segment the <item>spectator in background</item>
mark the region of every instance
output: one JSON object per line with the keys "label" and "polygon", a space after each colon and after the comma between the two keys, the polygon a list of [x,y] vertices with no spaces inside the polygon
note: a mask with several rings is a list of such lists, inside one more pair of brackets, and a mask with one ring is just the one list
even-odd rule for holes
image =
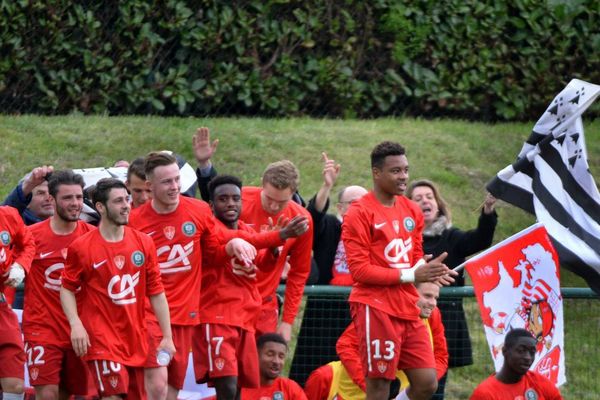
{"label": "spectator in background", "polygon": [[[7,197],[2,204],[16,208],[24,221],[25,225],[31,225],[44,220],[53,215],[54,207],[48,189],[48,179],[53,170],[52,166],[43,165],[35,168],[20,181],[15,188]],[[15,287],[9,287],[5,289],[6,301],[17,309],[23,309],[23,285]]]}
{"label": "spectator in background", "polygon": [[44,220],[53,215],[54,209],[48,190],[48,185],[47,180],[49,176],[53,171],[53,167],[44,165],[33,169],[22,181],[18,183],[14,190],[8,195],[2,204],[16,208],[19,212],[25,224],[30,225]]}
{"label": "spectator in background", "polygon": [[144,157],[138,157],[129,165],[127,172],[127,178],[125,183],[131,196],[132,204],[132,208],[136,208],[143,204],[150,199],[151,199],[152,193],[146,183],[146,175],[144,169]]}
{"label": "spectator in background", "polygon": [[511,400],[515,399],[534,400],[562,400],[561,394],[551,381],[539,373],[529,370],[535,359],[537,341],[528,330],[518,328],[510,331],[506,336],[502,350],[504,362],[499,372],[493,374],[476,387],[469,400]]}
{"label": "spectator in background", "polygon": [[262,334],[258,339],[257,343],[259,358],[260,384],[260,388],[243,388],[241,392],[241,400],[277,399],[278,400],[308,400],[302,389],[296,382],[290,379],[280,376],[286,359],[288,349],[286,341],[281,335],[273,333]]}
{"label": "spectator in background", "polygon": [[343,218],[350,205],[368,192],[365,188],[358,186],[350,186],[342,188],[338,193],[337,216],[327,213],[329,206],[329,196],[340,172],[340,165],[328,158],[326,153],[322,153],[324,164],[322,175],[323,183],[314,197],[310,199],[307,208],[313,218],[314,226],[313,255],[319,270],[319,277],[318,284],[327,285],[327,284],[347,286],[352,286],[352,281],[346,259],[344,246],[341,240],[341,229]]}
{"label": "spectator in background", "polygon": [[[464,231],[452,226],[450,211],[439,190],[433,182],[426,180],[418,180],[411,183],[407,191],[407,196],[418,204],[424,215],[425,227],[423,234],[423,249],[425,254],[431,254],[434,258],[445,252],[448,254],[444,262],[449,268],[453,268],[463,263],[466,257],[485,249],[491,245],[497,221],[497,215],[494,209],[496,199],[488,193],[485,199],[477,228],[469,231]],[[473,364],[471,344],[466,320],[463,307],[462,297],[451,297],[440,300],[439,305],[445,329],[449,352],[449,368],[469,365]],[[446,377],[439,381],[435,399],[443,400]],[[460,271],[454,282],[451,286],[464,286],[464,271]]]}

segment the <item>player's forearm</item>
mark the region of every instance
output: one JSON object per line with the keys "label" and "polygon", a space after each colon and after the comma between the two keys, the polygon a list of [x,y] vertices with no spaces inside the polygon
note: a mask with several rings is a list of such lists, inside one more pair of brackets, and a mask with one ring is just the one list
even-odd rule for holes
{"label": "player's forearm", "polygon": [[64,312],[71,327],[77,325],[82,324],[78,314],[77,307],[76,298],[74,293],[65,287],[61,287],[60,292],[60,299],[62,308]]}
{"label": "player's forearm", "polygon": [[151,305],[155,314],[162,332],[163,338],[172,338],[172,334],[169,309],[165,294],[164,292],[149,297]]}
{"label": "player's forearm", "polygon": [[300,305],[306,281],[310,273],[310,259],[308,259],[305,264],[300,267],[295,264],[291,265],[286,284],[282,321],[293,324]]}

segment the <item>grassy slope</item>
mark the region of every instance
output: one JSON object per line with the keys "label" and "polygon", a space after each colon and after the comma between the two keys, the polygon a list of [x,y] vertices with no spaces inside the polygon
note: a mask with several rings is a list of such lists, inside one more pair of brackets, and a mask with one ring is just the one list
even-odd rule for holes
{"label": "grassy slope", "polygon": [[[484,198],[485,184],[497,171],[513,161],[533,124],[502,124],[490,125],[446,120],[434,121],[386,119],[358,121],[296,119],[278,120],[250,119],[194,119],[139,117],[123,117],[117,118],[69,116],[64,117],[0,116],[0,145],[2,149],[0,160],[0,197],[4,197],[20,177],[36,165],[48,162],[58,168],[69,167],[76,168],[111,165],[116,159],[131,159],[157,149],[169,149],[179,152],[192,162],[191,136],[197,126],[206,125],[212,129],[213,137],[221,139],[215,162],[220,171],[240,175],[246,184],[258,184],[266,163],[287,157],[297,164],[302,174],[301,193],[308,199],[319,187],[321,169],[320,154],[323,150],[342,164],[342,173],[337,185],[358,184],[370,187],[369,153],[372,147],[381,140],[395,140],[406,146],[411,167],[411,179],[428,178],[438,182],[445,197],[451,206],[455,226],[468,228],[475,224],[478,216],[477,208]],[[531,224],[535,219],[512,206],[500,202],[499,207],[500,221],[494,241],[501,240]],[[592,172],[600,170],[600,123],[587,123],[586,134]],[[582,281],[566,272],[563,283],[568,286],[583,286]]]}
{"label": "grassy slope", "polygon": [[[383,140],[394,140],[406,145],[411,166],[411,179],[428,178],[438,182],[452,210],[455,225],[466,228],[474,226],[478,216],[477,208],[484,198],[485,184],[497,171],[512,162],[530,131],[532,124],[501,124],[491,125],[448,120],[430,121],[407,119],[385,119],[358,121],[294,119],[284,120],[242,119],[192,119],[140,117],[111,118],[70,116],[64,117],[0,116],[0,197],[4,197],[20,177],[36,165],[49,163],[58,168],[68,167],[77,168],[111,165],[116,159],[131,159],[157,149],[172,149],[192,161],[191,137],[197,126],[207,125],[220,142],[215,162],[220,172],[240,175],[246,184],[259,184],[261,174],[266,164],[277,159],[288,158],[295,162],[302,174],[301,193],[308,199],[319,187],[321,170],[320,153],[324,151],[343,165],[338,185],[359,184],[370,187],[369,153],[374,145]],[[490,372],[489,361],[474,301],[468,306],[476,359],[476,365],[451,371],[447,398],[466,398],[475,384]],[[586,327],[577,331],[581,337],[566,346],[570,358],[568,378],[572,383],[574,377],[598,368],[598,361],[580,363],[573,355],[581,353],[575,348],[596,342],[593,331],[600,327],[599,316],[578,306],[579,311],[565,319],[574,319],[572,326]],[[535,219],[514,207],[501,202],[498,207],[500,218],[495,238],[497,242],[530,225]],[[597,176],[600,169],[600,121],[586,124],[586,137],[591,171]],[[562,388],[578,398],[588,398],[592,377],[582,382]],[[586,286],[581,279],[565,270],[563,277],[563,286]],[[590,360],[584,356],[578,360]]]}

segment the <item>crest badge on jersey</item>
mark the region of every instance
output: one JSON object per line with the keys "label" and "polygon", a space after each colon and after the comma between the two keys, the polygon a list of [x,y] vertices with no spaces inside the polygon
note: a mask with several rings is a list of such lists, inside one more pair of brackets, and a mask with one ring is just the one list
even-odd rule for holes
{"label": "crest badge on jersey", "polygon": [[225,360],[222,358],[216,358],[215,361],[215,365],[217,369],[221,371],[224,368],[225,364]]}
{"label": "crest badge on jersey", "polygon": [[525,393],[525,394],[524,398],[527,400],[538,400],[539,398],[538,394],[537,393],[534,389],[530,388]]}
{"label": "crest badge on jersey", "polygon": [[11,241],[11,237],[8,231],[4,231],[0,232],[0,241],[1,241],[3,245],[7,246],[9,245]]}
{"label": "crest badge on jersey", "polygon": [[182,226],[182,232],[187,236],[192,236],[194,235],[196,231],[196,227],[194,223],[187,221],[189,222],[185,222]]}
{"label": "crest badge on jersey", "polygon": [[114,388],[116,388],[118,384],[119,377],[114,375],[109,377],[109,381],[110,385]]}
{"label": "crest badge on jersey", "polygon": [[410,217],[406,217],[403,222],[404,227],[408,232],[412,232],[414,230],[415,226],[415,221]]}
{"label": "crest badge on jersey", "polygon": [[125,257],[122,255],[118,255],[113,258],[115,264],[118,269],[122,269],[124,267],[125,261]]}
{"label": "crest badge on jersey", "polygon": [[141,251],[137,250],[132,254],[131,259],[132,262],[135,266],[140,267],[144,264],[145,258],[144,254]]}
{"label": "crest badge on jersey", "polygon": [[176,231],[174,226],[167,226],[163,228],[163,231],[165,236],[168,240],[172,240],[174,238],[175,234]]}
{"label": "crest badge on jersey", "polygon": [[274,393],[272,399],[275,400],[284,400],[284,396],[282,392],[278,391]]}
{"label": "crest badge on jersey", "polygon": [[36,367],[34,367],[29,370],[29,374],[32,381],[38,380],[37,379],[39,375],[39,369]]}
{"label": "crest badge on jersey", "polygon": [[380,373],[385,373],[388,367],[388,363],[384,361],[378,361],[377,364],[377,368]]}
{"label": "crest badge on jersey", "polygon": [[62,250],[61,248],[61,254],[64,260],[65,259],[67,258],[68,250],[67,248],[63,248]]}

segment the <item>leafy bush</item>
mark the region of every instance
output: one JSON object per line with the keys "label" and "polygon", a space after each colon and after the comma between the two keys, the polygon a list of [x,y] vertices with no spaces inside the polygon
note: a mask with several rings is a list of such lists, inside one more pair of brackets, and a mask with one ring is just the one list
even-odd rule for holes
{"label": "leafy bush", "polygon": [[524,0],[492,2],[380,0],[371,1],[341,0],[298,1],[286,0],[209,1],[175,0],[156,1],[134,0],[86,2],[20,0],[0,2],[0,104],[4,112],[62,114],[73,112],[118,114],[211,115],[224,114],[278,116],[305,115],[347,117],[370,117],[390,115],[454,116],[475,119],[536,119],[549,101],[572,77],[599,83],[600,31],[597,26],[600,12],[595,1]]}

